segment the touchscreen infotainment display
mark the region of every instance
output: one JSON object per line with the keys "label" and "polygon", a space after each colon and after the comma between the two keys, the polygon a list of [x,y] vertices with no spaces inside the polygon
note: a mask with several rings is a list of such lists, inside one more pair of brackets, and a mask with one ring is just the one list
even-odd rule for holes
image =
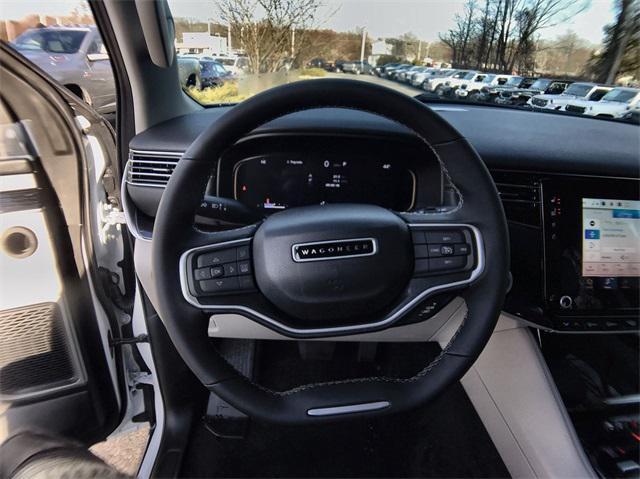
{"label": "touchscreen infotainment display", "polygon": [[626,277],[640,277],[640,201],[616,199],[592,198],[582,198],[582,277],[603,277],[607,278]]}

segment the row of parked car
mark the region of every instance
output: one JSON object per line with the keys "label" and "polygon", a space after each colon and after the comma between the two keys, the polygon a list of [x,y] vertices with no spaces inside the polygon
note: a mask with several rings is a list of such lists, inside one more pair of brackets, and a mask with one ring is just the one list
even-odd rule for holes
{"label": "row of parked car", "polygon": [[408,84],[440,97],[523,107],[540,110],[564,111],[598,117],[637,120],[640,113],[640,89],[562,79],[529,77],[496,73],[487,73],[471,70],[445,69],[392,63],[375,68],[372,72],[381,77]]}
{"label": "row of parked car", "polygon": [[[113,74],[108,55],[98,31],[94,25],[72,27],[56,26],[28,29],[11,42],[12,46],[25,57],[48,73],[61,84],[95,108],[101,114],[113,114],[116,109],[116,92]],[[204,88],[220,86],[231,80],[246,66],[246,57],[218,57],[195,55],[179,55],[177,59],[180,79],[182,86]]]}

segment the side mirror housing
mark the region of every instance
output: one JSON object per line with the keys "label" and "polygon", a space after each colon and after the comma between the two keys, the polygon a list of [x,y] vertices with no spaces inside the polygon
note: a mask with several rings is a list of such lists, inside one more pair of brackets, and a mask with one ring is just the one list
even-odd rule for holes
{"label": "side mirror housing", "polygon": [[91,62],[107,60],[109,60],[109,57],[107,53],[89,53],[91,54],[87,54],[87,59]]}

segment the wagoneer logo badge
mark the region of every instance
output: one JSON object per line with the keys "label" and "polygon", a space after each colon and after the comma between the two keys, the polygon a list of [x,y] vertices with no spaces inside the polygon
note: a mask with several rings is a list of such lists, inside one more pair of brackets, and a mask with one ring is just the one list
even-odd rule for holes
{"label": "wagoneer logo badge", "polygon": [[334,240],[310,243],[296,244],[292,245],[292,254],[294,261],[299,262],[341,259],[355,257],[375,255],[377,251],[377,243],[375,239],[371,238],[357,238],[355,239]]}

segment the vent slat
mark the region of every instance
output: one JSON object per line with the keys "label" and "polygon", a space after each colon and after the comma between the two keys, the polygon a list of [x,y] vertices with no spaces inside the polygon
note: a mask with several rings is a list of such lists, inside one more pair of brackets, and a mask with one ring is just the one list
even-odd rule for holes
{"label": "vent slat", "polygon": [[144,155],[139,155],[132,152],[129,158],[127,173],[127,183],[140,186],[165,187],[169,179],[177,164],[178,160],[176,157],[168,157]]}

